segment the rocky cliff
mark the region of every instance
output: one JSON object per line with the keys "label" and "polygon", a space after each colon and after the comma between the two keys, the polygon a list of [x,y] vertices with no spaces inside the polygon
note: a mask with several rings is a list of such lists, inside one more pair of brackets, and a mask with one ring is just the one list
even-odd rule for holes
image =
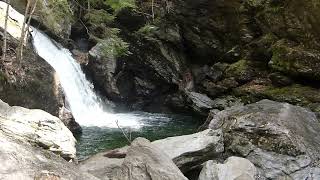
{"label": "rocky cliff", "polygon": [[[118,13],[113,25],[121,30],[120,36],[129,43],[130,54],[125,57],[115,58],[103,57],[90,59],[88,67],[95,83],[110,99],[121,101],[126,101],[129,106],[135,109],[154,111],[183,110],[194,109],[194,102],[186,92],[191,91],[207,95],[211,99],[222,98],[226,102],[241,100],[244,103],[254,102],[264,98],[288,102],[308,107],[317,112],[319,111],[318,76],[319,52],[319,4],[313,1],[275,1],[269,0],[255,1],[251,0],[243,1],[234,0],[230,1],[187,1],[176,0],[168,1],[155,1],[154,12],[154,19],[150,16],[152,7],[147,1],[140,0],[136,2],[138,9],[124,9]],[[211,107],[224,108],[219,104],[214,103]]]}

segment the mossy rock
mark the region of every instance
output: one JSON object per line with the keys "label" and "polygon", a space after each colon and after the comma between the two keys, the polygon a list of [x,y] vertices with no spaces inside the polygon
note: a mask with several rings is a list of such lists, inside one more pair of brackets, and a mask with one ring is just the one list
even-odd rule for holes
{"label": "mossy rock", "polygon": [[255,19],[258,23],[264,32],[271,32],[275,34],[281,38],[290,39],[294,41],[299,42],[310,48],[317,49],[320,47],[319,38],[320,40],[319,30],[320,32],[320,10],[320,4],[318,0],[301,0],[297,1],[287,0],[278,1],[270,0],[263,1],[257,0],[251,0],[252,4],[255,4],[259,12],[255,15]]}
{"label": "mossy rock", "polygon": [[233,93],[237,96],[242,98],[243,102],[250,103],[258,101],[262,99],[269,99],[280,102],[285,102],[310,108],[311,110],[316,111],[320,110],[318,106],[314,106],[320,103],[320,96],[319,89],[299,84],[293,84],[289,86],[281,87],[276,87],[272,85],[268,80],[256,80],[234,89]]}
{"label": "mossy rock", "polygon": [[254,62],[243,59],[239,61],[230,65],[228,69],[227,69],[225,73],[226,77],[230,78],[232,77],[236,79],[239,83],[243,83],[251,81],[253,79],[261,74],[265,74],[264,73],[265,66],[263,62]]}
{"label": "mossy rock", "polygon": [[287,41],[281,40],[274,45],[272,49],[273,54],[272,59],[269,63],[270,67],[277,71],[278,71],[297,77],[303,77],[314,80],[320,80],[320,51],[306,49],[301,46],[295,46],[294,44]]}
{"label": "mossy rock", "polygon": [[63,38],[68,38],[70,34],[71,30],[71,26],[73,21],[73,13],[67,0],[39,0],[37,6],[36,13],[35,11],[34,18],[37,20],[43,25],[52,33],[58,37]]}

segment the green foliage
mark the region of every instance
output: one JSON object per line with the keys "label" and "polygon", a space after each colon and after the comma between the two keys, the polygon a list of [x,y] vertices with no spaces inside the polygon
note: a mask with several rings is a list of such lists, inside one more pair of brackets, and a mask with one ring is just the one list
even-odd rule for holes
{"label": "green foliage", "polygon": [[102,45],[101,49],[103,54],[103,55],[108,56],[118,57],[126,55],[129,53],[128,48],[129,48],[129,44],[123,41],[121,38],[117,37],[118,38],[110,38],[102,40],[100,42]]}
{"label": "green foliage", "polygon": [[38,1],[37,8],[40,11],[36,12],[38,13],[41,20],[44,24],[49,29],[55,33],[60,34],[62,30],[61,29],[61,25],[65,24],[64,23],[68,24],[74,20],[73,17],[73,13],[71,9],[67,0],[47,0],[46,2],[44,1]]}
{"label": "green foliage", "polygon": [[104,3],[112,8],[115,12],[119,12],[121,9],[126,8],[133,8],[137,7],[135,5],[135,0],[104,0]]}
{"label": "green foliage", "polygon": [[6,81],[7,80],[6,75],[2,72],[0,70],[0,82],[2,83]]}
{"label": "green foliage", "polygon": [[48,3],[48,7],[52,10],[53,14],[50,14],[56,17],[55,19],[63,19],[67,18],[72,17],[72,12],[71,12],[69,4],[67,0],[49,0]]}
{"label": "green foliage", "polygon": [[100,50],[104,56],[109,56],[117,57],[129,54],[128,47],[129,49],[129,44],[123,41],[118,35],[120,30],[116,28],[111,28],[113,22],[117,14],[121,9],[126,8],[135,8],[135,0],[83,0],[79,2],[81,2],[85,7],[87,4],[90,9],[88,9],[87,13],[84,17],[89,26],[88,26],[90,33],[91,38],[92,38],[100,44]]}
{"label": "green foliage", "polygon": [[118,34],[120,30],[116,28],[106,28],[103,35],[103,38],[94,37],[97,42],[100,43],[100,50],[104,56],[110,57],[118,57],[126,55],[130,54],[129,53],[129,44],[122,40],[118,35]]}
{"label": "green foliage", "polygon": [[70,14],[71,16],[71,13],[68,1],[66,0],[49,0],[48,6],[52,9],[60,12],[66,14]]}
{"label": "green foliage", "polygon": [[102,9],[98,10],[94,9],[90,11],[85,15],[85,19],[91,24],[103,24],[101,23],[109,24],[113,22],[114,18],[115,17],[106,11]]}
{"label": "green foliage", "polygon": [[140,28],[137,32],[139,34],[148,35],[152,35],[152,33],[158,29],[158,27],[150,24],[146,24],[146,25]]}

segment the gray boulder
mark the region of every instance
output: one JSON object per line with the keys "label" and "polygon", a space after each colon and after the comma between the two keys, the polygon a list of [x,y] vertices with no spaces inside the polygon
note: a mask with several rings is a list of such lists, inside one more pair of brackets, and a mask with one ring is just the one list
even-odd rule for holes
{"label": "gray boulder", "polygon": [[[10,137],[1,131],[0,132],[0,176],[2,180],[28,180],[41,179],[82,180],[98,180],[94,176],[81,172],[77,168],[73,163],[69,163],[63,159],[59,156],[47,150],[38,147],[34,147],[30,144],[24,141]],[[0,118],[0,122],[5,119]]]}
{"label": "gray boulder", "polygon": [[215,163],[215,162],[211,160],[206,162],[199,176],[199,180],[255,180],[258,173],[257,169],[256,168],[249,160],[243,158],[237,157],[229,157],[225,162],[224,164]]}
{"label": "gray boulder", "polygon": [[182,174],[178,168],[172,161],[168,156],[155,146],[151,144],[148,140],[142,138],[138,138],[133,141],[128,151],[127,155],[120,169],[117,169],[112,179],[117,180],[178,180],[187,180],[187,178]]}
{"label": "gray boulder", "polygon": [[[315,114],[308,110],[299,106],[295,106],[285,103],[281,103],[268,100],[263,100],[256,103],[244,106],[237,106],[217,113],[213,118],[209,126],[212,129],[222,129],[226,153],[230,153],[245,157],[255,164],[255,166],[263,171],[266,178],[275,179],[286,176],[297,179],[295,173],[300,172],[307,168],[312,169],[316,171],[316,165],[320,155],[320,136],[318,132],[320,131],[320,125]],[[307,177],[309,174],[302,174]]]}
{"label": "gray boulder", "polygon": [[190,105],[189,105],[194,111],[203,115],[207,115],[207,114],[211,108],[212,110],[214,103],[215,102],[206,95],[195,92],[186,92],[187,98],[190,103]]}
{"label": "gray boulder", "polygon": [[109,176],[110,177],[112,176],[113,172],[120,168],[126,156],[128,150],[128,146],[127,146],[120,148],[96,154],[96,155],[92,156],[84,161],[80,162],[79,167],[82,172],[87,172],[102,180],[107,180]]}
{"label": "gray boulder", "polygon": [[0,125],[1,131],[15,138],[25,142],[29,142],[34,143],[40,146],[58,154],[67,159],[74,159],[76,155],[76,151],[75,146],[76,141],[69,129],[65,126],[61,120],[41,110],[36,109],[32,110],[21,107],[16,106],[12,106],[12,107],[0,100]]}
{"label": "gray boulder", "polygon": [[[89,52],[89,60],[88,69],[92,71],[94,77],[99,86],[103,87],[103,88],[109,96],[119,96],[120,94],[119,90],[117,86],[117,79],[116,75],[117,59],[112,55],[108,55],[104,54],[104,49],[103,49],[105,45],[101,43],[98,43],[97,45],[92,48]],[[112,43],[108,41],[110,40],[105,40],[106,45],[107,44]]]}
{"label": "gray boulder", "polygon": [[222,153],[224,150],[222,131],[218,130],[215,131],[209,129],[198,133],[187,135],[174,137],[170,137],[165,139],[158,140],[151,143],[160,149],[167,154],[182,171],[182,172],[186,172],[200,165],[204,162],[212,158],[216,158],[218,154]]}

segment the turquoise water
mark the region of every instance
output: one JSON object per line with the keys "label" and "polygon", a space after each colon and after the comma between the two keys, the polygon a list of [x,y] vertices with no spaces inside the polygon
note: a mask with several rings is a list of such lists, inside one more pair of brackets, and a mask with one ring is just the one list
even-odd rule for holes
{"label": "turquoise water", "polygon": [[[197,129],[200,124],[199,118],[188,116],[177,115],[159,114],[154,114],[142,112],[135,112],[135,114],[146,118],[140,119],[141,128],[137,129],[122,128],[127,132],[128,136],[131,134],[131,138],[133,139],[137,137],[144,137],[152,141],[168,137],[189,134],[194,133]],[[85,159],[96,153],[109,149],[113,149],[127,145],[128,143],[121,130],[117,128],[88,127],[83,127],[83,132],[81,136],[76,139],[78,140],[77,147],[77,156],[80,161]]]}

